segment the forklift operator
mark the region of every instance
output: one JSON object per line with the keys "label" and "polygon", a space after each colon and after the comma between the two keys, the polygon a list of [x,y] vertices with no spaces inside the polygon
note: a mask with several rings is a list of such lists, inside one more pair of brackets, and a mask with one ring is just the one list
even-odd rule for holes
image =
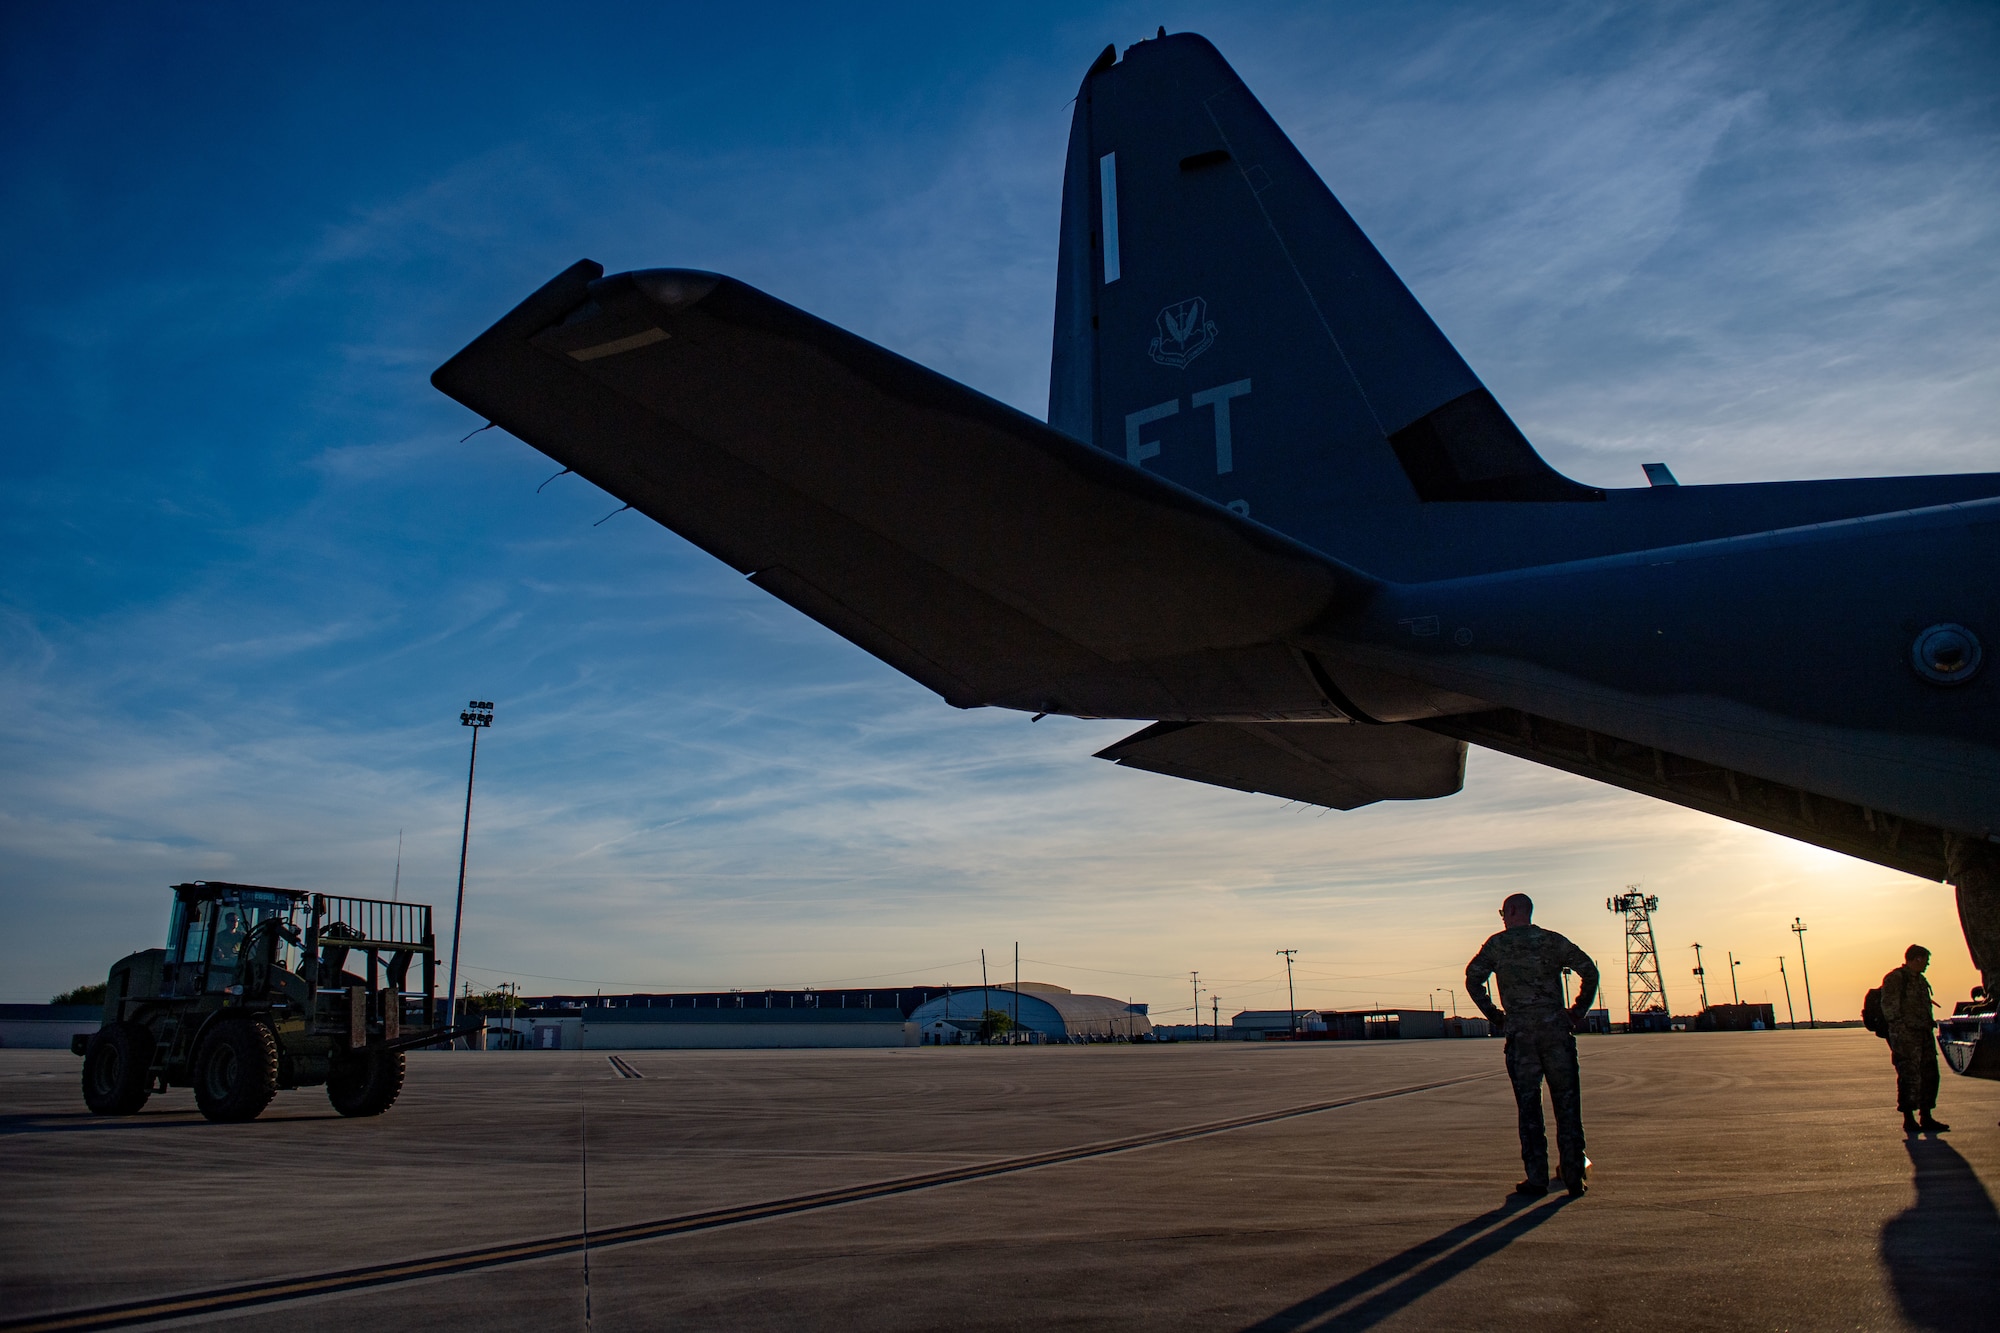
{"label": "forklift operator", "polygon": [[211,956],[216,964],[227,967],[234,967],[238,961],[238,953],[246,934],[237,911],[229,910],[224,913],[222,923],[217,933],[214,952]]}

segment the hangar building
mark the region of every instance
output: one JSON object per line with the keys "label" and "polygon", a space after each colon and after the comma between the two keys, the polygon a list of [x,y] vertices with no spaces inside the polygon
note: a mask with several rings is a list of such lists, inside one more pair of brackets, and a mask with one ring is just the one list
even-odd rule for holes
{"label": "hangar building", "polygon": [[931,998],[913,1011],[910,1018],[921,1031],[924,1044],[947,1044],[975,1040],[983,1013],[991,1008],[1018,1017],[1019,1028],[1033,1039],[1049,1042],[1077,1042],[1145,1039],[1153,1032],[1146,1005],[1100,996],[1074,993],[1065,988],[1045,983],[1021,982],[1017,993],[1012,982],[952,991]]}

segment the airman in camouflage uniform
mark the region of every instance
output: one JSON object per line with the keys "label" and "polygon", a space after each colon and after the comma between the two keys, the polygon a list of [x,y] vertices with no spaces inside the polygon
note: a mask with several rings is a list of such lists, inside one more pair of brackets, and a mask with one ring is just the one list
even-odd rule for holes
{"label": "airman in camouflage uniform", "polygon": [[[1523,893],[1507,897],[1500,911],[1506,929],[1488,939],[1466,969],[1466,987],[1473,1001],[1506,1037],[1505,1056],[1517,1103],[1519,1133],[1526,1176],[1515,1192],[1532,1197],[1545,1195],[1549,1185],[1549,1163],[1540,1085],[1546,1077],[1555,1110],[1561,1179],[1571,1196],[1585,1194],[1585,1144],[1580,1112],[1579,1072],[1574,1032],[1586,1016],[1600,977],[1593,959],[1562,935],[1531,925],[1533,902]],[[1563,1001],[1563,969],[1574,971],[1580,980],[1577,997],[1566,1009]],[[1503,1009],[1495,1007],[1487,992],[1487,979],[1496,975]]]}
{"label": "airman in camouflage uniform", "polygon": [[1904,964],[1885,975],[1881,989],[1881,1010],[1897,1078],[1898,1109],[1902,1112],[1906,1134],[1942,1132],[1950,1128],[1933,1116],[1939,1090],[1940,1078],[1933,1012],[1935,1005],[1927,978],[1923,976],[1931,955],[1923,946],[1913,944],[1907,949]]}

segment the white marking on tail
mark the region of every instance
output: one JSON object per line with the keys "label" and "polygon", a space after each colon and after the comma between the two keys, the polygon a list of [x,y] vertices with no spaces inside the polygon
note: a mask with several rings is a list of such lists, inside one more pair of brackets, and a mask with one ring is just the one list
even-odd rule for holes
{"label": "white marking on tail", "polygon": [[1103,155],[1100,160],[1101,232],[1103,239],[1103,282],[1108,285],[1120,279],[1120,269],[1115,152]]}
{"label": "white marking on tail", "polygon": [[1127,461],[1137,466],[1161,453],[1161,444],[1157,441],[1142,441],[1140,437],[1142,428],[1151,423],[1178,414],[1179,400],[1175,399],[1125,415]]}
{"label": "white marking on tail", "polygon": [[1247,378],[1192,394],[1192,404],[1194,408],[1212,405],[1215,413],[1215,434],[1216,468],[1218,476],[1233,471],[1233,447],[1231,427],[1230,399],[1250,394],[1252,381]]}

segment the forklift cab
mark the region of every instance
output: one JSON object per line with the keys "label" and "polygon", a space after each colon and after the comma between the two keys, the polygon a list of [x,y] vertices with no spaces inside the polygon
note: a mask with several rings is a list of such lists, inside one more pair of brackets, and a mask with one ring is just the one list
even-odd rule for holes
{"label": "forklift cab", "polygon": [[304,894],[289,891],[205,883],[177,885],[168,928],[165,963],[165,994],[186,997],[204,994],[242,994],[245,968],[260,963],[295,973],[299,967],[297,916]]}

